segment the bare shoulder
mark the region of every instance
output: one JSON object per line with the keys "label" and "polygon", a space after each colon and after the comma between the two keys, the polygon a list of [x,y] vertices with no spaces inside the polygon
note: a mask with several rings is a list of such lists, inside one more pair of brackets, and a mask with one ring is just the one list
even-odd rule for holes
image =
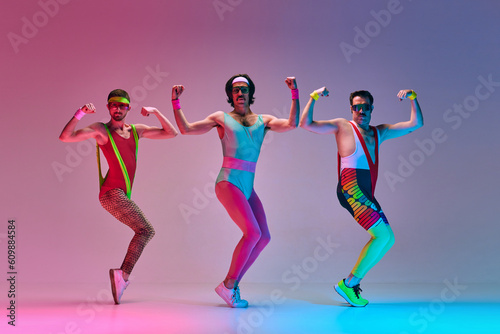
{"label": "bare shoulder", "polygon": [[338,118],[336,119],[332,119],[331,121],[333,125],[337,127],[338,131],[338,135],[343,136],[350,136],[352,133],[352,127],[350,121],[344,118]]}
{"label": "bare shoulder", "polygon": [[88,126],[88,128],[92,129],[94,131],[94,135],[93,136],[96,140],[98,144],[102,145],[106,144],[106,143],[108,139],[108,135],[104,123],[100,122],[96,122]]}
{"label": "bare shoulder", "polygon": [[382,136],[387,130],[388,128],[389,130],[390,124],[378,124],[380,125],[376,125],[375,127],[379,132]]}
{"label": "bare shoulder", "polygon": [[215,122],[220,125],[223,125],[224,123],[224,116],[225,112],[221,111],[217,111],[207,116],[208,121],[209,120],[211,120]]}
{"label": "bare shoulder", "polygon": [[215,118],[219,118],[224,117],[225,112],[223,111],[217,111],[213,113],[208,116],[209,117]]}
{"label": "bare shoulder", "polygon": [[145,124],[138,123],[140,124],[133,124],[136,130],[139,137],[140,139],[143,135],[144,131],[145,131],[153,127],[150,126]]}
{"label": "bare shoulder", "polygon": [[385,129],[391,125],[389,124],[380,124],[375,126],[378,130],[382,130]]}
{"label": "bare shoulder", "polygon": [[276,116],[268,114],[261,114],[262,118],[265,119],[273,119],[277,118]]}
{"label": "bare shoulder", "polygon": [[347,119],[343,118],[337,118],[329,120],[330,124],[334,125],[335,126],[340,130],[350,129],[351,126],[349,121]]}
{"label": "bare shoulder", "polygon": [[261,116],[264,123],[266,124],[273,120],[278,119],[277,117],[269,114],[262,114]]}
{"label": "bare shoulder", "polygon": [[334,118],[336,119],[331,119],[330,122],[339,126],[351,126],[348,124],[350,124],[349,120],[348,120],[344,118]]}
{"label": "bare shoulder", "polygon": [[88,128],[89,128],[95,131],[99,134],[103,135],[106,134],[106,129],[104,123],[100,122],[96,122],[89,125]]}
{"label": "bare shoulder", "polygon": [[138,123],[140,124],[133,124],[137,131],[142,131],[151,127],[151,126],[144,124]]}
{"label": "bare shoulder", "polygon": [[95,130],[103,130],[105,131],[104,123],[100,122],[97,122],[90,124],[89,127]]}

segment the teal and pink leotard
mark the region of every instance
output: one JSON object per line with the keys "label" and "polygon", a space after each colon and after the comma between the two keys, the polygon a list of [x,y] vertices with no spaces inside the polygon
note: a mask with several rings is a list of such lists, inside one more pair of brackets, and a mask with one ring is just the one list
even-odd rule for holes
{"label": "teal and pink leotard", "polygon": [[375,137],[375,161],[373,161],[369,153],[363,138],[355,122],[349,121],[353,129],[356,146],[355,152],[349,156],[345,157],[339,157],[339,181],[337,189],[337,196],[341,205],[350,212],[357,222],[366,230],[382,222],[388,224],[387,219],[380,206],[374,196],[374,192],[378,173],[378,162],[379,136],[378,129],[372,126],[371,127]]}
{"label": "teal and pink leotard", "polygon": [[256,123],[251,126],[244,126],[238,122],[228,114],[224,112],[224,133],[221,139],[224,160],[222,167],[216,181],[216,184],[222,181],[228,181],[242,191],[246,198],[249,199],[253,189],[256,165],[264,138],[267,131],[261,115],[259,115]]}

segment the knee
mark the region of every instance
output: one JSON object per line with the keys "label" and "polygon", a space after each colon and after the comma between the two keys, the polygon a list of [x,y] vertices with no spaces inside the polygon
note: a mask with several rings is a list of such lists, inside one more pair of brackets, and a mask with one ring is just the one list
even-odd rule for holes
{"label": "knee", "polygon": [[373,240],[380,244],[389,245],[393,240],[392,234],[387,228],[383,227],[381,225],[377,225],[368,231],[370,233]]}
{"label": "knee", "polygon": [[247,241],[246,242],[253,245],[254,247],[260,240],[262,235],[260,230],[256,229],[252,229],[247,231],[243,234],[243,238]]}
{"label": "knee", "polygon": [[387,243],[387,248],[389,249],[393,247],[395,242],[395,238],[393,234],[391,232],[391,234]]}
{"label": "knee", "polygon": [[375,239],[381,244],[386,245],[384,246],[389,246],[391,243],[391,238],[389,234],[384,234],[380,235],[377,235]]}
{"label": "knee", "polygon": [[261,248],[263,248],[267,246],[270,243],[271,237],[269,233],[263,233],[262,232],[261,237],[259,240],[259,244]]}
{"label": "knee", "polygon": [[257,239],[256,240],[254,248],[256,248],[260,250],[263,250],[269,243],[271,238],[269,233],[267,232],[265,232],[259,231],[259,238]]}
{"label": "knee", "polygon": [[152,239],[155,235],[156,233],[155,229],[151,226],[147,231],[148,241]]}
{"label": "knee", "polygon": [[154,237],[156,233],[153,227],[151,226],[152,227],[145,228],[141,228],[136,231],[136,234],[140,235],[143,238],[148,242]]}
{"label": "knee", "polygon": [[151,227],[151,230],[149,232],[149,240],[150,240],[155,236],[156,232],[153,227],[152,229]]}
{"label": "knee", "polygon": [[250,245],[254,247],[261,243],[261,240],[263,236],[262,232],[259,227],[252,227],[247,230],[248,231],[243,232],[243,237],[248,245]]}
{"label": "knee", "polygon": [[377,237],[380,241],[382,243],[385,245],[384,248],[389,249],[393,246],[395,241],[394,236],[392,233],[388,233],[386,235],[384,232],[384,234]]}

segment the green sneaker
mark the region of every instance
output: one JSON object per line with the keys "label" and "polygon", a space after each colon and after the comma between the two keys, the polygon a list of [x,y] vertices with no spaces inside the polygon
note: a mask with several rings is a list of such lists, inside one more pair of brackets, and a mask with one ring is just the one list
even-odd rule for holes
{"label": "green sneaker", "polygon": [[359,284],[351,288],[347,287],[345,284],[345,279],[344,279],[334,286],[337,293],[341,296],[351,305],[355,307],[363,307],[368,304],[368,300],[361,297],[360,292],[362,291]]}

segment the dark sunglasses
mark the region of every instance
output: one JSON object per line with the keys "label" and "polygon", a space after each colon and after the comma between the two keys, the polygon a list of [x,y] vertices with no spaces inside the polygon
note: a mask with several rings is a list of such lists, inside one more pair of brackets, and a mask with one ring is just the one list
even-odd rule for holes
{"label": "dark sunglasses", "polygon": [[235,94],[237,94],[240,90],[242,94],[248,94],[249,92],[249,87],[243,86],[236,86],[238,87],[233,87],[232,89],[232,93]]}
{"label": "dark sunglasses", "polygon": [[352,109],[357,112],[361,111],[370,111],[372,109],[372,105],[368,104],[355,104],[357,105],[352,105]]}

